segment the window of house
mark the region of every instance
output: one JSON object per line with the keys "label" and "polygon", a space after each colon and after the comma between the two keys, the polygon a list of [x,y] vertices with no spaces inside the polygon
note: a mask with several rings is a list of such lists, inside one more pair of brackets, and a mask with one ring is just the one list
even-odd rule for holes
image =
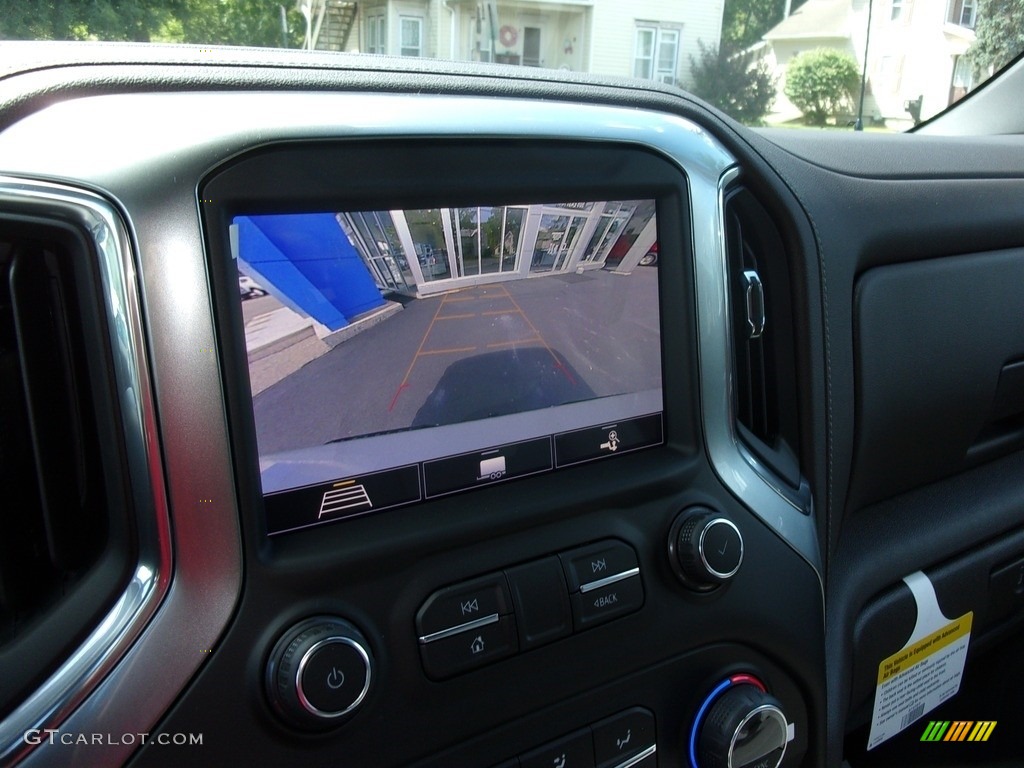
{"label": "window of house", "polygon": [[367,18],[367,53],[383,54],[387,52],[386,19],[385,15],[372,15]]}
{"label": "window of house", "polygon": [[958,23],[962,26],[974,28],[975,24],[975,20],[976,0],[963,0]]}
{"label": "window of house", "polygon": [[893,0],[891,12],[891,20],[896,20],[902,18],[905,8],[906,0]]}
{"label": "window of house", "polygon": [[652,28],[638,28],[636,38],[636,48],[634,68],[634,77],[645,79],[653,79],[653,65],[656,30]]}
{"label": "window of house", "polygon": [[977,0],[949,0],[946,20],[950,23],[973,29],[975,25],[976,15]]}
{"label": "window of house", "polygon": [[400,38],[401,42],[400,55],[405,56],[419,57],[423,55],[422,45],[423,21],[420,17],[412,17],[402,16],[400,19]]}
{"label": "window of house", "polygon": [[961,89],[962,93],[969,92],[974,86],[974,73],[969,60],[966,56],[956,56],[952,81],[953,89]]}
{"label": "window of house", "polygon": [[639,26],[636,33],[634,67],[633,73],[635,77],[671,84],[675,84],[677,80],[678,59],[680,43],[680,31],[676,29],[667,29],[654,26]]}

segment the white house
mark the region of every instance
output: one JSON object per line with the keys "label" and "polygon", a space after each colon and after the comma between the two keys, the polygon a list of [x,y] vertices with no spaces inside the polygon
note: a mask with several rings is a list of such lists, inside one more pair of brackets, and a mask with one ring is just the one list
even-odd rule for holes
{"label": "white house", "polygon": [[699,54],[698,40],[716,46],[720,40],[724,0],[521,0],[478,2],[471,0],[365,0],[357,3],[338,0],[299,0],[311,27],[306,44],[311,48],[474,61],[491,61],[507,64],[636,77],[685,86],[690,82],[690,58]]}
{"label": "white house", "polygon": [[[905,127],[914,121],[908,106],[920,99],[920,117],[925,118],[937,113],[965,94],[974,84],[964,54],[973,42],[977,0],[875,0],[872,8],[870,37],[867,54],[867,96],[865,100],[865,120],[885,121],[893,127]],[[776,120],[799,116],[799,111],[784,96],[785,76],[788,65],[800,52],[822,47],[845,51],[855,58],[859,67],[863,68],[868,20],[869,0],[808,0],[803,6],[764,35],[764,56],[779,77],[778,96],[774,108]]]}

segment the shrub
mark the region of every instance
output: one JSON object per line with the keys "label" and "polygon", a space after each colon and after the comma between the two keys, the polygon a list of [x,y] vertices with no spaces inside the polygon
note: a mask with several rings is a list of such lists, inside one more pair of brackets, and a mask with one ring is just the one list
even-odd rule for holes
{"label": "shrub", "polygon": [[803,112],[807,124],[822,126],[826,124],[828,119],[844,111],[852,111],[852,102],[860,82],[860,73],[856,61],[847,53],[829,49],[817,49],[800,54],[789,64],[784,94]]}
{"label": "shrub", "polygon": [[774,101],[776,81],[763,60],[751,67],[751,54],[744,52],[732,52],[726,47],[706,46],[702,41],[698,41],[700,52],[699,61],[690,56],[692,71],[692,94],[710,103],[738,121],[750,125],[761,124]]}

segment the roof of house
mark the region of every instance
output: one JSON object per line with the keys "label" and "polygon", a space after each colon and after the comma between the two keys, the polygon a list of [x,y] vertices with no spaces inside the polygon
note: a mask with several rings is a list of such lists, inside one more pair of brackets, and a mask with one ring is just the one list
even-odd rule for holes
{"label": "roof of house", "polygon": [[850,37],[850,17],[852,9],[851,0],[809,0],[763,36],[765,40],[813,38],[840,38],[845,39]]}

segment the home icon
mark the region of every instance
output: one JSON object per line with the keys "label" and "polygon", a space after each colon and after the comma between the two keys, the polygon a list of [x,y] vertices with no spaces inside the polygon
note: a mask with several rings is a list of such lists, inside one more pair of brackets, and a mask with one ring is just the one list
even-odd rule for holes
{"label": "home icon", "polygon": [[473,641],[470,647],[471,649],[471,653],[475,655],[484,651],[485,645],[484,641],[481,636],[477,636]]}

